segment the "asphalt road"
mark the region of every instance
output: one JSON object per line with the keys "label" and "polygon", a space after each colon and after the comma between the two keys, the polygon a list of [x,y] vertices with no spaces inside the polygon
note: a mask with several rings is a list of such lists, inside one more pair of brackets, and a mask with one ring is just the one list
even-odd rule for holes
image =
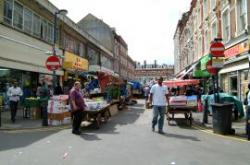
{"label": "asphalt road", "polygon": [[183,126],[168,126],[165,121],[165,127],[166,135],[162,135],[151,131],[151,110],[145,110],[141,103],[122,112],[115,116],[106,124],[102,125],[101,129],[97,130],[90,128],[85,128],[81,136],[72,135],[70,129],[45,131],[41,130],[6,132],[0,132],[0,164],[3,165],[95,165],[167,165],[173,164],[180,165],[250,165],[250,143],[208,134],[196,129]]}

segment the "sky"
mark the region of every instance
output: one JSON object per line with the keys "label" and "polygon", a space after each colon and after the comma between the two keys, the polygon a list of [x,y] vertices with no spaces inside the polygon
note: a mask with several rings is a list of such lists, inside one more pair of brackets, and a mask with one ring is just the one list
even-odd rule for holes
{"label": "sky", "polygon": [[89,13],[91,13],[100,19],[101,19],[111,27],[114,27],[119,35],[121,35],[128,45],[128,55],[134,60],[142,63],[145,59],[149,63],[153,63],[156,59],[158,64],[174,64],[174,45],[173,38],[178,21],[181,17],[182,13],[187,11],[190,7],[191,0],[50,0],[57,8],[69,10],[67,16],[75,22],[79,21]]}

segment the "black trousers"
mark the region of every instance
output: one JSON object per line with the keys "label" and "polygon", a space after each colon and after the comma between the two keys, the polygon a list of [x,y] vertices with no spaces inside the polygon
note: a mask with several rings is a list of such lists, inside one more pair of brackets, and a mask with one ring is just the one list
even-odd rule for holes
{"label": "black trousers", "polygon": [[17,114],[18,101],[10,101],[11,117],[12,122],[15,122],[16,112]]}
{"label": "black trousers", "polygon": [[72,116],[73,120],[72,125],[72,131],[79,131],[82,120],[84,116],[84,112],[80,110],[77,111],[73,112],[72,111]]}
{"label": "black trousers", "polygon": [[42,118],[42,126],[48,126],[48,117],[47,106],[45,105],[46,106],[41,106]]}

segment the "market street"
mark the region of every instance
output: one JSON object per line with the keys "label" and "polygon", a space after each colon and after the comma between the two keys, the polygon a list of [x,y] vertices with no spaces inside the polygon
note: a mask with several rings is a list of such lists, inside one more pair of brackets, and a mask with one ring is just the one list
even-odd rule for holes
{"label": "market street", "polygon": [[166,165],[170,164],[189,165],[209,165],[213,164],[242,165],[249,165],[250,161],[249,153],[250,151],[250,143],[238,141],[216,136],[202,132],[193,128],[174,126],[168,126],[166,121],[165,126],[166,135],[162,135],[152,132],[150,128],[152,110],[145,110],[143,104],[138,104],[125,111],[120,112],[98,130],[91,128],[84,129],[81,136],[72,135],[70,129],[46,131],[35,131],[37,130],[28,131],[0,132],[1,141],[0,146],[0,155],[1,165],[42,165],[47,164],[60,165],[67,164],[76,165],[80,164],[97,165],[133,165],[137,164],[148,165]]}

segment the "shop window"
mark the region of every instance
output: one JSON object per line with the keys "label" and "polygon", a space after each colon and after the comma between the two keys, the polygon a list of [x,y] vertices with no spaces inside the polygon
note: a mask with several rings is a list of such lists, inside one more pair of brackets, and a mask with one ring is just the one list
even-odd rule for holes
{"label": "shop window", "polygon": [[24,11],[24,31],[30,34],[32,34],[32,13],[29,9],[25,8]]}
{"label": "shop window", "polygon": [[237,85],[237,77],[235,76],[236,77],[231,77],[230,80],[230,90],[232,95],[237,96],[237,88],[238,90]]}
{"label": "shop window", "polygon": [[244,80],[248,80],[248,72],[244,72]]}
{"label": "shop window", "polygon": [[4,22],[10,25],[12,25],[12,19],[13,5],[13,0],[5,0],[4,3]]}
{"label": "shop window", "polygon": [[23,29],[23,6],[18,3],[15,1],[14,6],[14,16],[13,23],[14,27],[21,29]]}

